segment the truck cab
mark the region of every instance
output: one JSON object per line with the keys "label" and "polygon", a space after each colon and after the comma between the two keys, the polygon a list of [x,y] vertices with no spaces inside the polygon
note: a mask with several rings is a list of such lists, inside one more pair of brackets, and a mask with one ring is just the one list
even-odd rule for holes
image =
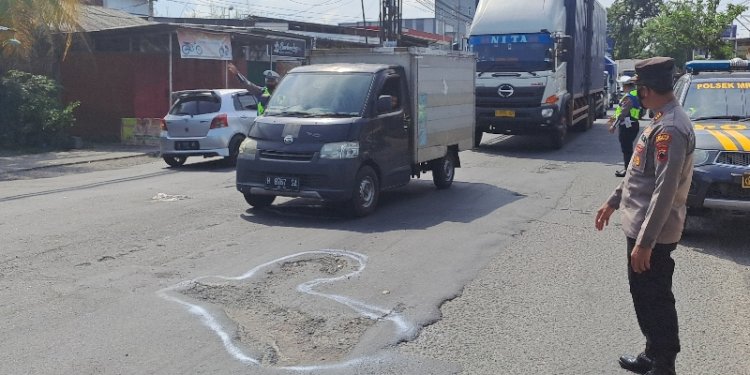
{"label": "truck cab", "polygon": [[597,116],[606,111],[605,81],[603,77],[606,28],[606,12],[597,1],[553,0],[529,0],[521,2],[481,0],[471,26],[469,42],[471,50],[477,54],[476,96],[477,106],[477,147],[483,133],[530,135],[547,135],[554,149],[562,148],[569,127],[588,130]]}
{"label": "truck cab", "polygon": [[[474,99],[465,92],[472,87],[474,70],[471,55],[454,56],[425,54],[405,49],[384,54],[365,51],[351,51],[347,54],[317,52],[321,61],[345,61],[340,63],[319,63],[292,69],[278,85],[263,116],[257,117],[247,139],[241,144],[237,163],[236,186],[251,206],[260,207],[271,205],[276,196],[302,197],[345,204],[352,216],[364,216],[374,212],[381,191],[401,187],[424,172],[432,172],[434,184],[439,188],[448,188],[454,179],[454,168],[460,166],[457,152],[471,148],[474,125],[473,116]],[[449,84],[444,78],[446,70],[450,68],[458,84]],[[378,60],[401,62],[397,64],[357,62]]]}

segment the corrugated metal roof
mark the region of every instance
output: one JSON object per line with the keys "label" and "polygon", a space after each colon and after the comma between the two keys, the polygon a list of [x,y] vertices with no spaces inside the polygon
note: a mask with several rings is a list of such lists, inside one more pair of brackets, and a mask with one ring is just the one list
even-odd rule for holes
{"label": "corrugated metal roof", "polygon": [[81,5],[79,9],[79,21],[80,31],[91,32],[113,29],[156,24],[142,18],[123,11],[98,6],[86,5]]}

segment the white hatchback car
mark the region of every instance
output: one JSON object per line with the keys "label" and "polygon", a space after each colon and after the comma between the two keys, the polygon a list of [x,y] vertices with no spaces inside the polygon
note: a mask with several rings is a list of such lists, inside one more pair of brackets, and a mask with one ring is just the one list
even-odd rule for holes
{"label": "white hatchback car", "polygon": [[160,142],[161,155],[167,164],[174,167],[182,166],[190,155],[207,157],[222,156],[232,166],[236,161],[240,145],[249,132],[257,113],[257,99],[245,89],[205,89],[174,92],[175,101],[169,112],[162,120]]}

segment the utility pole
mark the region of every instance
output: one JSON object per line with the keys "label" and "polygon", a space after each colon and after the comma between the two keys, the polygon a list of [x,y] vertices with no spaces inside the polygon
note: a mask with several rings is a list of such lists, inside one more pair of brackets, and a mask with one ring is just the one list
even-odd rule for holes
{"label": "utility pole", "polygon": [[152,20],[154,16],[154,1],[157,1],[155,0],[148,0],[148,12],[149,20]]}
{"label": "utility pole", "polygon": [[366,45],[370,46],[369,45],[368,38],[367,33],[368,35],[367,25],[365,15],[364,0],[361,0],[362,13],[363,19],[363,26],[365,38]]}
{"label": "utility pole", "polygon": [[381,45],[386,41],[393,42],[397,45],[401,45],[402,23],[402,0],[381,0],[380,28],[379,33]]}

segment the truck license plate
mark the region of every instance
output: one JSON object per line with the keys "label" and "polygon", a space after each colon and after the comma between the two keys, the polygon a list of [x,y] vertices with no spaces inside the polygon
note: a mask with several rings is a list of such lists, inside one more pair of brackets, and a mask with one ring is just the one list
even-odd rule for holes
{"label": "truck license plate", "polygon": [[495,110],[495,116],[498,117],[511,117],[511,118],[515,117],[515,111],[513,110]]}
{"label": "truck license plate", "polygon": [[270,176],[266,176],[266,189],[286,191],[299,191],[299,177]]}
{"label": "truck license plate", "polygon": [[746,172],[742,177],[742,188],[749,189],[750,189],[750,172]]}

